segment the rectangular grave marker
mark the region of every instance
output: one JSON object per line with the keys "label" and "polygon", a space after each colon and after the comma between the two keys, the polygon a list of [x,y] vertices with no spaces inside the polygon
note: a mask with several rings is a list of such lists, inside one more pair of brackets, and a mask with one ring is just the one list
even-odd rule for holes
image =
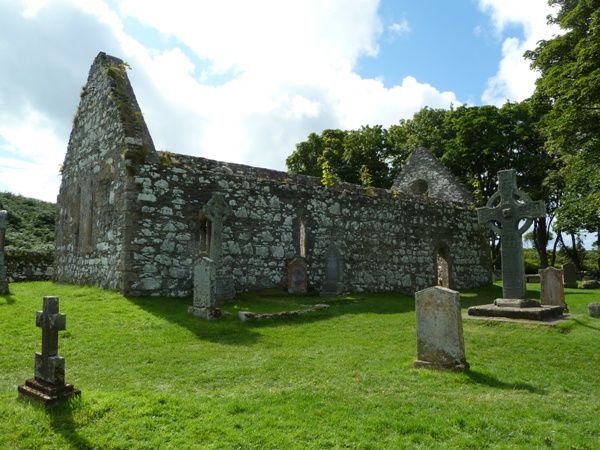
{"label": "rectangular grave marker", "polygon": [[464,371],[469,370],[469,365],[466,360],[463,333],[460,299],[460,293],[443,287],[438,286],[419,291],[415,295],[416,308],[417,358],[413,365],[418,368],[424,367],[428,368]]}
{"label": "rectangular grave marker", "polygon": [[188,313],[195,316],[199,316],[209,320],[215,320],[223,315],[220,309],[216,307],[217,291],[216,265],[214,261],[206,257],[202,257],[196,263],[194,267],[194,275],[193,306],[188,307]]}
{"label": "rectangular grave marker", "polygon": [[572,263],[567,263],[562,265],[564,288],[578,288],[577,277],[577,273],[576,266]]}
{"label": "rectangular grave marker", "polygon": [[194,291],[193,304],[197,307],[212,307],[216,306],[216,269],[214,261],[206,257],[201,257],[196,263],[194,267]]}
{"label": "rectangular grave marker", "polygon": [[5,243],[5,234],[7,227],[8,222],[7,219],[7,211],[2,208],[2,205],[0,205],[0,294],[9,294],[7,274],[7,269],[5,261],[5,255],[4,251]]}
{"label": "rectangular grave marker", "polygon": [[568,312],[568,308],[565,301],[565,297],[563,279],[563,271],[552,267],[546,267],[548,268],[539,270],[541,289],[541,304],[551,306],[561,306],[565,312]]}

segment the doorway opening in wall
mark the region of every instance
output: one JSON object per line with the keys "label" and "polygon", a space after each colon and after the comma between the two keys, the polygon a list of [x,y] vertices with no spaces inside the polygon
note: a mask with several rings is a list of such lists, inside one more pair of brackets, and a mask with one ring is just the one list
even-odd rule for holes
{"label": "doorway opening in wall", "polygon": [[437,284],[443,287],[450,288],[450,271],[449,252],[449,248],[445,244],[438,247],[437,252],[436,262],[437,272]]}

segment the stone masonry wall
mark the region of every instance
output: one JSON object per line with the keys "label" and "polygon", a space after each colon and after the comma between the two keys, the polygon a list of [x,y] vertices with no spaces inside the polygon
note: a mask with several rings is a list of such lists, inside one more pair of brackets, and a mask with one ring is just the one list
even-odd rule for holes
{"label": "stone masonry wall", "polygon": [[100,53],[93,63],[87,82],[82,91],[80,103],[74,121],[66,156],[62,168],[62,181],[57,203],[57,212],[54,280],[60,282],[95,285],[106,289],[123,290],[123,241],[127,239],[127,231],[124,225],[127,212],[127,192],[130,179],[127,168],[140,158],[140,153],[154,153],[154,147],[121,60]]}
{"label": "stone masonry wall", "polygon": [[29,251],[10,251],[6,253],[7,278],[9,283],[28,281],[44,281],[51,280],[53,276],[53,262],[54,256],[52,252]]}
{"label": "stone masonry wall", "polygon": [[138,191],[137,202],[132,202],[135,214],[127,226],[137,232],[126,252],[133,257],[127,262],[132,278],[129,292],[134,295],[186,296],[191,294],[193,264],[203,250],[200,225],[203,208],[215,192],[223,196],[231,212],[223,227],[221,275],[231,279],[237,292],[248,290],[286,286],[288,262],[300,253],[300,221],[305,221],[309,286],[318,290],[324,278],[326,250],[333,239],[341,254],[344,265],[342,281],[348,291],[402,291],[412,293],[416,290],[437,284],[437,249],[447,247],[452,270],[451,281],[453,288],[468,288],[491,282],[483,229],[478,225],[475,209],[446,202],[420,201],[384,190],[374,189],[367,196],[362,187],[340,182],[331,188],[322,187],[320,179],[179,155],[170,155],[170,163],[140,166],[135,178]]}

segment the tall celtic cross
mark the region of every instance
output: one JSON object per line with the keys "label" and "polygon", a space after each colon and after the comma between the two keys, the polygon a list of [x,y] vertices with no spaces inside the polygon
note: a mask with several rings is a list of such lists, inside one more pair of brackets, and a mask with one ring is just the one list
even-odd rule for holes
{"label": "tall celtic cross", "polygon": [[64,359],[58,356],[58,331],[66,329],[66,315],[59,313],[59,298],[52,296],[45,296],[43,299],[43,310],[36,313],[36,325],[42,329],[42,351],[36,353],[35,370],[35,378],[52,384],[59,385],[64,384]]}
{"label": "tall celtic cross", "polygon": [[[529,228],[535,218],[545,217],[546,213],[545,203],[541,201],[532,201],[529,196],[517,188],[515,169],[498,171],[499,190],[491,196],[485,207],[477,209],[479,223],[488,223],[491,229],[500,236],[503,288],[503,298],[510,299],[523,299],[527,297],[526,288],[522,236]],[[523,224],[519,226],[522,219],[526,219]]]}

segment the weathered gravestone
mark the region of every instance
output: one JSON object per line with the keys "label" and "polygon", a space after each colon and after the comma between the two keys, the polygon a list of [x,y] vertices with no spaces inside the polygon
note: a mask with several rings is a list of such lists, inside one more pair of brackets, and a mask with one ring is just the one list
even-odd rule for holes
{"label": "weathered gravestone", "polygon": [[234,285],[231,277],[224,274],[224,270],[222,262],[222,256],[223,234],[224,222],[231,214],[231,209],[225,200],[224,196],[220,194],[213,194],[212,198],[204,207],[204,212],[206,216],[211,222],[211,230],[209,256],[215,262],[216,280],[216,297],[218,301],[230,300],[234,298],[235,294]]}
{"label": "weathered gravestone", "polygon": [[59,298],[54,296],[45,296],[43,300],[43,310],[36,313],[36,325],[42,329],[42,351],[35,354],[35,366],[34,377],[18,387],[19,399],[28,399],[42,403],[48,406],[75,395],[80,395],[80,391],[76,389],[70,384],[65,384],[65,369],[64,358],[58,356],[58,332],[66,329],[66,315],[59,313]]}
{"label": "weathered gravestone", "polygon": [[7,211],[3,209],[2,205],[0,203],[0,295],[9,293],[7,274],[7,269],[5,259],[5,254],[4,250],[5,246],[5,236],[7,225]]}
{"label": "weathered gravestone", "polygon": [[535,218],[545,217],[546,211],[544,201],[532,201],[529,196],[517,188],[515,169],[498,171],[499,189],[491,196],[486,206],[477,210],[479,222],[488,224],[493,231],[500,236],[502,269],[503,297],[495,300],[493,305],[486,305],[471,307],[468,311],[468,315],[507,317],[540,320],[551,317],[556,317],[562,314],[562,307],[542,307],[538,301],[527,298],[526,282],[522,240],[522,236],[529,228]]}
{"label": "weathered gravestone", "polygon": [[591,317],[600,317],[600,302],[594,302],[588,304],[588,312]]}
{"label": "weathered gravestone", "polygon": [[539,272],[541,287],[541,305],[561,306],[564,312],[568,312],[568,308],[565,301],[565,297],[563,281],[563,274],[562,270],[551,267],[547,267],[546,269],[540,269]]}
{"label": "weathered gravestone", "polygon": [[307,292],[307,264],[305,260],[300,257],[295,257],[288,265],[288,293],[293,294],[303,294]]}
{"label": "weathered gravestone", "polygon": [[334,241],[331,241],[328,247],[325,257],[325,274],[324,281],[321,288],[321,296],[336,296],[340,295],[344,288],[342,280],[343,278],[343,262],[339,251]]}
{"label": "weathered gravestone", "polygon": [[221,316],[221,311],[216,306],[216,270],[214,261],[206,257],[202,257],[196,263],[194,267],[193,294],[193,305],[188,308],[189,314],[202,317],[208,320],[214,320]]}
{"label": "weathered gravestone", "polygon": [[446,369],[462,371],[469,371],[469,365],[466,360],[464,342],[460,301],[460,293],[446,288],[438,286],[416,292],[415,296],[416,308],[417,358],[413,365],[418,368],[424,367],[438,369]]}
{"label": "weathered gravestone", "polygon": [[582,288],[585,289],[596,289],[600,288],[600,284],[597,280],[593,279],[586,279],[582,281]]}
{"label": "weathered gravestone", "polygon": [[578,288],[577,277],[577,273],[576,266],[572,263],[567,263],[562,265],[563,276],[564,286],[566,288]]}

